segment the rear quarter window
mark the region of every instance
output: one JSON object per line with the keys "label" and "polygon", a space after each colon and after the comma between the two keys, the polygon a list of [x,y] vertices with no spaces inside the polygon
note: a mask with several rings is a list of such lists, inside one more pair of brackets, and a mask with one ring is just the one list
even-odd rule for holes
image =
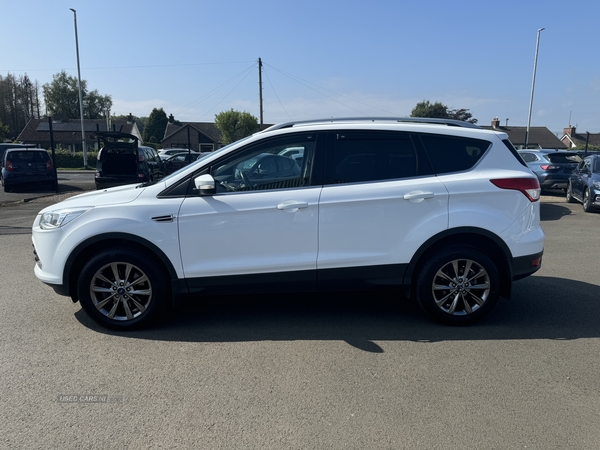
{"label": "rear quarter window", "polygon": [[420,137],[435,173],[449,173],[469,170],[480,160],[491,144],[489,141],[469,138],[439,135],[433,135],[423,134]]}

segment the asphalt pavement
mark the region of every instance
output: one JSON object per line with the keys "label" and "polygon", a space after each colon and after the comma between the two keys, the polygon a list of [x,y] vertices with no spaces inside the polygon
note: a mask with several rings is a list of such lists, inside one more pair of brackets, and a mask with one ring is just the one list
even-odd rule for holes
{"label": "asphalt pavement", "polygon": [[[59,194],[71,192],[81,192],[95,189],[95,185],[94,181],[95,171],[89,170],[57,170],[58,180]],[[34,199],[53,196],[57,194],[55,191],[44,189],[45,190],[28,189],[15,192],[6,193],[0,187],[0,207],[17,203],[28,202]]]}
{"label": "asphalt pavement", "polygon": [[503,299],[483,322],[469,327],[443,327],[429,320],[416,306],[392,293],[333,292],[315,295],[198,297],[155,328],[129,333],[115,333],[96,326],[69,298],[60,297],[34,277],[30,227],[37,212],[53,200],[48,196],[0,208],[0,271],[3,283],[0,292],[0,449],[47,448],[297,449],[597,449],[600,445],[600,283],[596,261],[600,240],[600,214],[584,213],[580,204],[566,204],[558,194],[556,202],[545,200],[541,206],[546,245],[542,268],[537,274],[515,283],[512,300]]}

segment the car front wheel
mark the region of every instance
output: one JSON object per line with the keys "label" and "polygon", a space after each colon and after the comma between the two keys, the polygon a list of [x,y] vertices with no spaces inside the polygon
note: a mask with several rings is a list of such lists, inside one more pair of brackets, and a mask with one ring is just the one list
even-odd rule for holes
{"label": "car front wheel", "polygon": [[589,212],[593,211],[592,203],[592,199],[590,193],[589,188],[585,188],[583,195],[583,208],[585,212]]}
{"label": "car front wheel", "polygon": [[115,330],[132,330],[146,326],[156,321],[160,317],[166,303],[168,292],[166,276],[159,268],[159,264],[149,255],[139,253],[128,249],[114,248],[105,250],[94,257],[85,265],[78,279],[78,297],[82,307],[95,322],[104,327]]}
{"label": "car front wheel", "polygon": [[432,317],[439,322],[451,325],[464,325],[472,323],[482,318],[493,308],[499,297],[499,273],[497,267],[491,259],[477,249],[468,247],[450,247],[438,253],[428,260],[420,269],[417,276],[416,287],[417,300],[421,307]]}
{"label": "car front wheel", "polygon": [[570,182],[569,182],[567,186],[566,193],[566,201],[569,203],[575,203],[576,201],[576,200],[573,196],[572,190],[572,186]]}

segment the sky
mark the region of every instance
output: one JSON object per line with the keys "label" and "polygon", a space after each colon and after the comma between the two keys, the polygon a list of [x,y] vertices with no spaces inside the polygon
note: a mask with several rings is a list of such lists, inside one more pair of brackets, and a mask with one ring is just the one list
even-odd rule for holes
{"label": "sky", "polygon": [[76,9],[81,75],[90,89],[112,97],[114,115],[148,116],[153,108],[160,108],[180,121],[212,122],[217,113],[231,109],[248,112],[260,118],[258,58],[263,62],[262,80],[264,124],[310,119],[373,116],[408,116],[420,101],[441,102],[452,109],[467,108],[480,125],[489,125],[496,116],[502,125],[527,126],[532,87],[538,29],[545,28],[540,33],[531,126],[544,126],[558,134],[569,125],[577,126],[577,132],[600,132],[600,36],[598,32],[599,0],[410,1],[400,0],[277,0],[191,0],[187,1],[89,0],[18,1],[0,0],[0,75],[27,75],[42,86],[63,69],[71,76],[77,76],[74,15],[70,8]]}

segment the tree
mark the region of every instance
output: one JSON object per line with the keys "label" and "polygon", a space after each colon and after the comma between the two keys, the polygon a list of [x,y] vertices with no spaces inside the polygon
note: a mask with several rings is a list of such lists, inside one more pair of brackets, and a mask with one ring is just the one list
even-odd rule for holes
{"label": "tree", "polygon": [[477,123],[477,119],[473,118],[468,109],[451,109],[442,103],[438,102],[432,104],[427,100],[418,103],[412,111],[411,113],[411,117],[438,118],[459,120],[475,124]]}
{"label": "tree", "polygon": [[39,90],[39,86],[37,82],[32,82],[26,74],[22,76],[16,77],[10,73],[5,77],[0,76],[0,121],[9,128],[5,136],[14,140],[22,130],[30,119],[40,117]]}
{"label": "tree", "polygon": [[[78,79],[73,76],[69,76],[63,69],[60,73],[53,75],[53,81],[42,86],[48,115],[64,119],[76,119],[80,117],[79,96]],[[112,105],[112,98],[108,95],[100,95],[96,89],[88,93],[86,80],[81,80],[82,93],[84,110],[84,118],[97,119],[104,117],[106,115],[106,111],[111,109]]]}
{"label": "tree", "polygon": [[7,125],[3,125],[1,119],[0,121],[0,142],[3,142],[9,132],[9,129]]}
{"label": "tree", "polygon": [[159,143],[163,139],[168,121],[167,116],[163,108],[158,109],[154,108],[150,114],[143,129],[142,138],[144,142],[153,143]]}
{"label": "tree", "polygon": [[234,142],[244,137],[251,135],[259,130],[258,119],[254,116],[247,112],[242,112],[231,109],[215,115],[215,125],[222,133],[222,144],[228,144]]}

